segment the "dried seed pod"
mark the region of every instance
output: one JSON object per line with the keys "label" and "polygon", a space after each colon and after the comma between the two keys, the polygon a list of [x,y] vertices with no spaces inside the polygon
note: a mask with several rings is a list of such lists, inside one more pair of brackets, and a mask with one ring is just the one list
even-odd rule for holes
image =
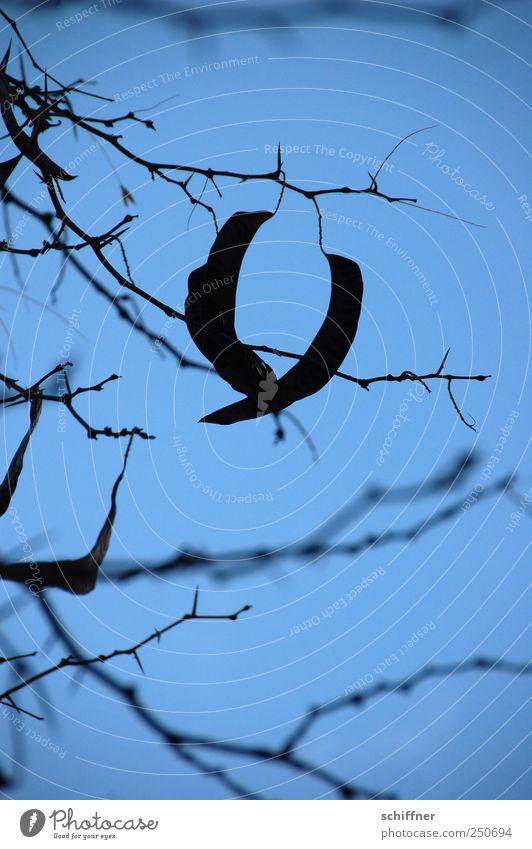
{"label": "dried seed pod", "polygon": [[116,501],[119,487],[125,473],[133,437],[131,437],[125,452],[122,469],[113,486],[111,494],[111,505],[94,545],[90,551],[80,558],[51,561],[0,563],[0,575],[3,579],[26,584],[30,591],[36,594],[43,590],[51,588],[59,588],[77,595],[87,594],[94,589],[100,568],[108,551],[117,510]]}
{"label": "dried seed pod", "polygon": [[301,360],[279,379],[275,387],[270,386],[270,398],[260,395],[258,405],[253,404],[247,398],[205,416],[201,421],[224,425],[255,418],[270,413],[278,413],[295,402],[316,393],[328,383],[345,358],[355,338],[361,310],[363,283],[360,268],[353,260],[334,254],[325,254],[331,271],[331,295],[327,314],[317,334]]}
{"label": "dried seed pod", "polygon": [[206,263],[189,275],[188,294],[185,304],[185,314],[189,331],[195,343],[204,356],[210,361],[220,376],[236,390],[256,401],[263,382],[275,383],[276,377],[272,369],[251,348],[240,341],[236,333],[235,322],[236,295],[241,267],[248,247],[261,225],[270,219],[274,213],[267,211],[239,212],[232,215],[222,227],[213,244]]}

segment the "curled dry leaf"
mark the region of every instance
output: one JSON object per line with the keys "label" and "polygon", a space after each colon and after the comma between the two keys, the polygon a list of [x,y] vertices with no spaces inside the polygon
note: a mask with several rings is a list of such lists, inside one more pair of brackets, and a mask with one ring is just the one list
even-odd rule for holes
{"label": "curled dry leaf", "polygon": [[339,255],[325,253],[331,273],[331,295],[327,313],[323,323],[302,359],[273,385],[268,386],[256,405],[249,397],[203,417],[202,422],[225,425],[262,416],[269,413],[277,414],[290,405],[317,392],[327,384],[343,362],[355,338],[361,311],[363,284],[360,268],[355,261]]}
{"label": "curled dry leaf", "polygon": [[94,589],[100,568],[108,551],[117,510],[116,501],[119,487],[125,473],[133,437],[130,437],[125,453],[121,471],[112,488],[110,509],[93,547],[87,554],[80,558],[51,561],[31,562],[0,563],[0,576],[4,579],[26,584],[34,594],[49,588],[60,588],[77,595],[87,594]]}
{"label": "curled dry leaf", "polygon": [[32,398],[30,406],[30,423],[27,431],[12,459],[3,482],[0,485],[0,516],[4,515],[8,508],[17,485],[23,466],[24,456],[33,432],[39,420],[42,407],[42,401],[41,396],[37,395]]}

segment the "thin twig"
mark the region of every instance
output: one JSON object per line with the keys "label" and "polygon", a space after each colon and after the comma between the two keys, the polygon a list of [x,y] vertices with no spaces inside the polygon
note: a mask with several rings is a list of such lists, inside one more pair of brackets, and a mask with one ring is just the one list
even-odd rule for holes
{"label": "thin twig", "polygon": [[[43,401],[56,402],[64,405],[73,418],[85,429],[88,438],[95,439],[99,436],[103,436],[115,438],[136,435],[143,439],[155,439],[153,435],[147,434],[141,427],[122,428],[118,431],[108,426],[101,428],[95,428],[84,419],[74,406],[74,399],[82,394],[101,391],[106,384],[118,380],[120,375],[113,374],[96,384],[71,390],[65,370],[73,364],[69,362],[59,364],[29,387],[23,387],[14,379],[0,373],[0,380],[16,394],[0,399],[0,405],[13,406],[22,402],[28,402],[37,396]],[[51,394],[43,391],[40,386],[52,376],[65,371],[66,392],[61,394]]]}
{"label": "thin twig", "polygon": [[[231,614],[197,614],[197,607],[199,591],[196,589],[192,611],[184,615],[162,628],[156,629],[150,634],[129,648],[114,649],[110,652],[96,656],[82,658],[71,655],[63,658],[55,664],[20,681],[0,694],[0,704],[5,704],[7,699],[13,704],[12,696],[16,693],[59,670],[74,667],[83,667],[98,663],[105,663],[118,657],[131,656],[140,664],[137,654],[139,650],[155,640],[160,641],[161,636],[187,621],[235,621],[244,613],[251,609],[251,605],[245,605]],[[20,655],[25,658],[31,655]]]}

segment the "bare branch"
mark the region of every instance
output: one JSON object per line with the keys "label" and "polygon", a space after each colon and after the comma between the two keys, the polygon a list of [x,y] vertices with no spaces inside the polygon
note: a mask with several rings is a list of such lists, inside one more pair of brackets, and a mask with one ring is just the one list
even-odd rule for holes
{"label": "bare branch", "polygon": [[[270,568],[281,561],[293,560],[301,561],[308,567],[315,565],[326,557],[336,556],[353,557],[391,543],[414,542],[434,528],[459,516],[464,504],[464,498],[458,498],[435,512],[430,512],[422,519],[403,528],[386,528],[381,531],[370,532],[356,539],[340,543],[332,541],[330,537],[354,518],[369,503],[375,504],[379,497],[385,500],[385,494],[369,486],[366,492],[335,519],[330,528],[325,527],[322,532],[297,544],[290,542],[273,547],[259,546],[247,549],[214,553],[203,551],[179,548],[176,554],[155,563],[123,565],[115,562],[108,563],[108,576],[111,581],[127,580],[148,574],[159,575],[202,569],[209,569],[213,578],[220,581],[231,580],[243,572],[250,573]],[[486,487],[476,496],[475,503],[499,493],[507,494],[515,480],[515,476],[505,476]],[[453,484],[444,476],[432,486],[427,486],[424,494],[429,495],[444,490]],[[395,498],[408,501],[408,493],[416,491],[414,486],[403,489],[399,488]]]}
{"label": "bare branch", "polygon": [[[161,636],[177,627],[185,622],[194,621],[235,621],[244,613],[251,609],[251,605],[246,605],[231,614],[201,614],[197,612],[198,591],[196,591],[192,611],[183,615],[169,624],[153,632],[132,646],[127,648],[115,649],[107,653],[92,657],[81,658],[71,655],[63,658],[55,664],[22,680],[0,693],[0,704],[5,703],[9,700],[12,704],[12,696],[29,686],[59,670],[74,667],[88,666],[94,664],[105,663],[118,657],[127,656],[133,656],[142,668],[137,654],[139,650],[155,640],[160,641]],[[36,652],[18,656],[23,657],[35,656]],[[0,659],[0,663],[19,658]]]}
{"label": "bare branch", "polygon": [[359,709],[369,702],[378,698],[391,695],[409,693],[427,680],[441,678],[447,680],[453,676],[483,671],[487,674],[496,671],[516,677],[532,674],[532,661],[517,663],[501,658],[474,657],[457,663],[437,664],[429,664],[402,679],[377,682],[366,689],[355,689],[347,688],[346,694],[319,705],[311,707],[301,719],[283,745],[283,751],[290,752],[300,746],[313,725],[323,717],[347,708]]}
{"label": "bare branch", "polygon": [[119,431],[115,431],[111,427],[95,428],[86,421],[75,408],[73,402],[75,398],[84,393],[101,391],[106,384],[119,379],[119,375],[113,374],[94,385],[86,387],[79,387],[72,391],[65,373],[65,379],[68,391],[61,394],[52,394],[41,391],[41,386],[47,379],[56,374],[64,371],[73,364],[66,362],[58,365],[31,386],[26,388],[21,386],[16,380],[0,373],[0,380],[17,394],[0,399],[0,404],[13,405],[25,401],[33,401],[37,402],[49,401],[63,404],[70,414],[85,430],[89,439],[96,439],[100,435],[113,438],[128,437],[136,435],[143,439],[155,439],[153,435],[147,434],[141,427],[123,428]]}

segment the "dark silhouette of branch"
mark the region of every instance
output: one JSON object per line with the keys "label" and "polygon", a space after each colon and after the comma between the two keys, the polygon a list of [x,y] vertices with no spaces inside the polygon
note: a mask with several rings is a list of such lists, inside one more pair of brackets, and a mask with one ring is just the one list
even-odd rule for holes
{"label": "dark silhouette of branch", "polygon": [[[9,232],[9,205],[17,206],[45,228],[46,238],[40,246],[19,247],[7,239],[0,241],[0,251],[8,254],[19,283],[23,283],[17,257],[39,258],[53,251],[63,261],[51,297],[62,284],[66,268],[72,266],[115,310],[120,319],[153,343],[153,350],[170,353],[180,365],[208,371],[210,367],[184,357],[167,339],[167,333],[156,334],[145,324],[135,298],[144,300],[173,320],[185,321],[193,338],[203,320],[185,307],[184,313],[156,298],[135,283],[123,240],[136,216],[128,213],[103,233],[91,234],[78,222],[65,200],[61,184],[76,178],[43,150],[40,137],[55,127],[69,125],[76,137],[81,129],[99,142],[113,170],[108,150],[182,192],[194,210],[201,207],[212,219],[219,242],[233,215],[220,231],[215,208],[204,200],[208,184],[221,198],[224,181],[274,184],[281,189],[276,211],[286,190],[310,202],[317,216],[320,247],[324,253],[321,197],[331,195],[371,195],[392,205],[402,204],[440,215],[448,214],[419,205],[414,197],[389,195],[377,184],[385,164],[415,131],[399,139],[364,187],[342,186],[313,189],[291,182],[284,171],[279,144],[275,167],[267,171],[245,172],[150,160],[133,152],[120,133],[136,123],[153,132],[156,124],[134,112],[100,117],[78,112],[72,100],[88,95],[106,106],[113,100],[81,88],[83,79],[65,85],[47,72],[34,56],[15,20],[0,10],[34,69],[42,75],[43,84],[27,83],[22,57],[20,76],[8,71],[10,46],[0,61],[0,110],[9,138],[19,153],[0,165],[0,189],[6,227]],[[199,772],[214,777],[232,797],[262,798],[235,778],[233,769],[224,762],[213,765],[212,757],[247,763],[280,765],[295,777],[311,775],[339,798],[394,798],[341,778],[332,770],[302,756],[301,751],[313,722],[335,711],[360,706],[382,694],[405,693],[429,678],[444,678],[481,669],[518,675],[531,673],[530,664],[520,665],[501,659],[474,658],[457,664],[428,665],[407,678],[380,684],[310,708],[281,746],[266,746],[193,734],[171,728],[142,699],[138,689],[118,679],[107,665],[116,657],[132,656],[142,671],[141,650],[183,622],[198,620],[235,621],[250,608],[249,604],[230,614],[198,614],[198,590],[191,611],[130,646],[94,656],[87,656],[59,619],[43,590],[54,586],[80,595],[94,589],[107,555],[117,511],[117,494],[125,473],[133,438],[154,439],[140,428],[95,428],[76,410],[75,401],[80,394],[102,391],[106,384],[119,378],[115,373],[92,386],[71,388],[66,370],[69,363],[61,363],[29,387],[22,386],[17,379],[0,374],[8,393],[0,401],[6,407],[26,403],[30,404],[30,426],[14,456],[0,490],[0,515],[7,510],[22,469],[23,458],[44,402],[61,402],[90,438],[129,436],[120,472],[112,488],[110,508],[92,549],[81,558],[35,562],[0,562],[0,578],[24,584],[35,595],[54,637],[66,648],[66,657],[41,670],[25,662],[37,653],[17,654],[5,642],[0,662],[18,677],[0,695],[0,704],[37,719],[43,718],[16,703],[14,697],[28,688],[35,693],[49,676],[66,669],[83,669],[113,692],[172,752]],[[232,578],[242,570],[263,569],[281,560],[294,559],[310,564],[330,555],[354,556],[390,542],[413,542],[433,527],[457,516],[464,502],[457,499],[402,529],[392,528],[349,541],[335,541],[332,537],[361,511],[383,498],[408,500],[450,490],[474,467],[475,459],[468,455],[453,469],[428,481],[388,491],[371,485],[309,539],[276,547],[256,548],[220,554],[184,551],[147,569],[136,564],[107,570],[109,580],[124,580],[141,574],[209,568],[217,580]],[[453,381],[485,381],[490,375],[455,375],[445,371],[449,350],[436,371],[421,376],[410,371],[361,379],[338,370],[346,353],[318,343],[319,333],[307,353],[300,355],[266,346],[239,345],[238,356],[256,365],[259,351],[298,361],[278,385],[295,382],[301,390],[301,374],[322,377],[325,362],[328,380],[334,375],[368,390],[374,382],[419,382],[430,393],[429,381],[443,379],[456,414],[468,428],[475,429],[463,414],[453,392]],[[42,211],[10,192],[6,185],[24,158],[34,169],[53,208]],[[207,329],[204,348],[223,347],[237,339],[215,308],[215,326]],[[80,259],[87,249],[119,286],[122,294],[114,295]],[[338,307],[331,319],[351,346],[356,329],[343,307]],[[485,486],[474,502],[498,492],[510,492],[514,478],[503,478]],[[67,390],[53,394],[42,387],[47,380],[61,373]],[[203,11],[179,9],[183,22],[201,27]],[[326,254],[334,281],[337,262],[356,264],[345,258]],[[135,201],[116,175],[125,207]],[[232,386],[249,395],[238,368]],[[118,264],[107,255],[107,248],[117,246]],[[201,191],[193,190],[195,175],[204,178]],[[205,354],[227,380],[217,360]],[[305,430],[290,413],[286,413],[306,435]],[[319,0],[315,8],[323,13],[323,3]],[[275,374],[265,362],[265,373]],[[2,772],[0,784],[9,780]]]}
{"label": "dark silhouette of branch", "polygon": [[[466,375],[442,372],[451,349],[448,349],[437,370],[419,375],[407,369],[396,375],[389,374],[366,378],[357,377],[341,371],[334,371],[333,376],[355,383],[367,390],[375,382],[420,382],[430,392],[427,382],[433,380],[447,380],[448,392],[454,408],[462,422],[471,429],[475,430],[474,426],[465,419],[455,399],[451,388],[453,381],[472,381],[483,382],[491,376],[486,374]],[[148,331],[127,313],[116,298],[111,295],[101,284],[95,282],[94,277],[70,254],[68,258],[92,285],[118,308],[120,316],[153,341],[157,345],[169,350],[178,360],[181,366],[208,370],[208,366],[186,359],[170,345],[165,338]],[[171,318],[187,321],[186,316],[160,301],[153,298],[127,279],[105,259],[100,247],[96,247],[96,252],[99,259],[121,285],[158,307]],[[305,358],[319,367],[323,367],[323,362],[310,350],[305,354],[298,354],[265,345],[244,345],[251,351],[263,352],[277,356],[301,361]],[[91,237],[74,224],[77,234],[89,244]],[[58,209],[63,209],[55,191],[53,192]],[[202,330],[207,334],[211,332],[210,328],[200,325],[198,329]],[[226,338],[227,346],[232,344],[232,338],[228,334]],[[17,198],[17,205],[21,205]],[[12,196],[8,194],[8,199]]]}
{"label": "dark silhouette of branch", "polygon": [[[409,381],[422,383],[429,393],[431,389],[425,384],[430,380],[446,380],[450,382],[454,380],[475,381],[483,381],[491,377],[491,375],[462,375],[442,373],[450,350],[448,349],[437,370],[429,373],[419,375],[409,370],[404,371],[397,375],[387,374],[369,378],[362,378],[339,371],[334,372],[333,376],[339,377],[348,381],[356,383],[366,390],[374,383],[381,382],[400,382]],[[296,354],[279,349],[266,346],[254,345],[252,349],[285,357],[300,360],[306,355]],[[312,352],[308,355],[312,360]],[[315,360],[317,365],[320,360]]]}
{"label": "dark silhouette of branch", "polygon": [[[194,766],[199,773],[215,778],[233,795],[246,799],[262,798],[259,794],[235,781],[228,766],[211,764],[211,756],[223,755],[244,759],[255,764],[281,764],[298,776],[310,775],[322,783],[332,792],[345,799],[366,798],[395,798],[393,794],[383,794],[345,781],[329,769],[317,765],[295,753],[285,753],[275,749],[223,739],[214,739],[171,729],[143,702],[136,688],[123,684],[97,663],[88,665],[86,670],[122,698],[147,727],[168,745],[174,754]],[[70,656],[84,658],[75,641],[62,625],[48,598],[42,593],[39,597],[46,617],[54,631],[66,646]]]}
{"label": "dark silhouette of branch", "polygon": [[[236,621],[240,615],[251,609],[251,605],[246,605],[231,614],[201,614],[197,612],[199,593],[198,588],[195,594],[191,612],[183,615],[166,626],[156,630],[152,633],[132,646],[127,648],[115,649],[110,652],[96,656],[82,658],[70,655],[63,658],[55,664],[22,680],[0,693],[0,705],[8,702],[18,710],[18,706],[13,703],[13,695],[55,672],[63,669],[107,662],[121,656],[132,656],[144,674],[144,670],[138,652],[145,646],[156,640],[160,641],[161,636],[185,622],[194,621]],[[36,652],[12,658],[0,658],[0,663],[11,661],[26,657],[34,656]]]}
{"label": "dark silhouette of branch", "polygon": [[30,657],[34,657],[37,655],[37,651],[35,651],[26,653],[12,656],[8,657],[4,657],[0,656],[0,665],[7,663],[12,663],[19,660],[26,659]]}
{"label": "dark silhouette of branch", "polygon": [[[111,427],[95,428],[84,419],[75,408],[73,402],[79,395],[90,392],[100,392],[107,383],[120,379],[119,375],[113,374],[96,384],[88,387],[82,387],[72,390],[65,370],[73,364],[69,362],[59,364],[30,387],[23,387],[14,379],[0,373],[0,380],[16,394],[0,399],[1,404],[12,406],[24,402],[32,402],[40,406],[44,400],[63,404],[68,411],[77,422],[82,425],[90,439],[96,439],[101,435],[116,438],[137,435],[143,439],[154,439],[155,437],[144,432],[143,428],[135,427],[131,429],[123,428],[119,431],[115,431]],[[52,376],[65,371],[64,378],[67,391],[61,394],[52,394],[42,391],[41,385]],[[35,422],[25,438],[29,441]],[[0,494],[0,516],[2,500]]]}
{"label": "dark silhouette of branch", "polygon": [[62,227],[58,233],[54,233],[53,239],[43,242],[42,246],[38,248],[18,248],[11,245],[5,240],[0,241],[0,252],[4,252],[17,255],[36,258],[45,254],[52,250],[62,252],[67,254],[78,251],[91,246],[92,241],[97,242],[101,247],[105,247],[116,241],[120,244],[120,238],[128,229],[124,226],[138,217],[127,214],[120,221],[103,234],[93,237],[89,237],[76,244],[69,244],[63,241],[61,237],[64,228]]}
{"label": "dark silhouette of branch", "polygon": [[[345,542],[332,541],[331,537],[336,534],[370,506],[390,500],[405,502],[420,497],[427,497],[452,488],[463,476],[466,469],[469,473],[477,463],[476,459],[461,457],[448,475],[434,476],[433,480],[386,491],[382,488],[370,486],[341,511],[328,523],[308,539],[298,543],[289,542],[272,547],[265,546],[217,553],[181,548],[173,555],[160,561],[148,564],[144,561],[124,566],[120,561],[108,561],[106,572],[109,581],[127,580],[148,574],[153,576],[208,569],[213,579],[221,581],[234,579],[244,571],[248,573],[265,570],[285,560],[298,560],[309,566],[315,565],[326,557],[335,556],[354,557],[388,544],[401,542],[412,543],[434,528],[459,516],[464,506],[464,497],[454,499],[451,503],[434,512],[430,510],[425,517],[407,527],[398,529],[388,527],[380,532],[370,532],[361,537]],[[498,493],[507,494],[515,481],[515,475],[508,475],[486,486],[475,498],[475,504]]]}
{"label": "dark silhouette of branch", "polygon": [[[195,318],[185,315],[135,284],[131,278],[129,263],[121,239],[134,216],[128,214],[105,234],[91,235],[77,223],[67,211],[62,200],[60,181],[72,177],[42,153],[38,145],[38,136],[52,126],[68,120],[75,129],[80,128],[112,147],[122,156],[147,170],[152,178],[158,177],[179,187],[194,206],[201,205],[212,215],[218,233],[218,226],[214,209],[190,192],[189,183],[194,175],[201,175],[221,193],[215,178],[229,178],[245,182],[257,180],[275,182],[283,191],[291,191],[301,195],[312,203],[317,213],[322,251],[322,225],[318,199],[329,194],[371,194],[390,203],[416,204],[416,198],[388,195],[380,190],[377,182],[383,165],[370,178],[369,186],[361,188],[346,186],[323,189],[308,189],[287,181],[278,147],[276,168],[269,172],[249,173],[151,161],[134,153],[122,141],[122,136],[114,131],[114,124],[124,122],[124,115],[102,119],[89,119],[74,112],[66,89],[60,90],[52,96],[46,87],[28,86],[25,80],[11,76],[7,71],[9,49],[0,66],[0,94],[3,99],[3,117],[8,133],[23,155],[37,166],[53,207],[55,216],[60,222],[60,231],[38,248],[20,248],[11,246],[7,241],[0,243],[0,248],[15,254],[28,254],[34,257],[53,249],[63,251],[69,256],[85,247],[91,248],[99,262],[121,287],[150,303],[170,318],[187,321],[190,332],[195,335]],[[375,380],[421,380],[425,386],[428,379],[446,379],[451,402],[462,423],[474,430],[474,425],[465,418],[453,394],[452,380],[485,380],[488,376],[442,375],[445,358],[437,372],[427,376],[413,376],[411,372],[368,379],[353,378],[334,369],[334,374],[357,383],[367,389]],[[106,257],[105,248],[115,241],[119,244],[126,272],[121,271]],[[276,355],[287,356],[309,363],[313,361],[307,356],[281,352],[267,346],[248,346],[249,356],[257,357],[256,352],[260,350]],[[202,327],[204,334],[211,334],[218,346],[222,337],[229,347],[233,342],[230,332],[220,333],[220,327]],[[14,117],[13,109],[16,104],[33,128],[31,136],[27,136]],[[422,130],[418,130],[401,138],[382,161],[387,161],[410,136]],[[62,237],[67,229],[82,241],[73,245],[67,243]],[[166,172],[188,172],[186,180],[175,179]],[[20,39],[20,34],[15,24],[14,31]],[[26,43],[22,40],[23,48],[29,53]],[[29,105],[29,98],[38,108]],[[5,17],[12,26],[11,18]]]}
{"label": "dark silhouette of branch", "polygon": [[451,677],[465,673],[485,671],[485,673],[496,671],[517,677],[532,674],[532,661],[521,663],[508,661],[503,658],[474,657],[457,663],[428,664],[403,679],[380,681],[366,688],[353,691],[324,703],[309,708],[284,743],[282,749],[288,753],[302,745],[303,741],[314,724],[323,717],[347,708],[359,709],[369,702],[381,696],[388,696],[400,693],[411,693],[413,689],[430,679],[442,678],[447,680]]}
{"label": "dark silhouette of branch", "polygon": [[[391,203],[418,203],[415,198],[389,195],[378,189],[377,174],[370,177],[370,185],[362,188],[344,186],[325,189],[306,189],[286,180],[279,154],[276,170],[255,173],[151,161],[132,152],[121,141],[122,136],[111,132],[107,132],[61,104],[65,98],[58,97],[53,103],[49,103],[46,94],[37,85],[31,89],[31,96],[38,104],[41,111],[45,111],[47,116],[54,117],[59,121],[68,119],[74,127],[80,127],[110,145],[127,159],[148,170],[152,178],[157,176],[178,186],[186,195],[192,204],[204,206],[216,219],[213,209],[191,194],[187,186],[192,176],[200,175],[213,182],[219,192],[218,186],[214,183],[215,177],[236,179],[242,182],[255,181],[272,181],[280,185],[282,189],[300,194],[315,205],[318,197],[334,194],[369,194]],[[41,170],[43,182],[47,185],[57,217],[87,244],[92,247],[101,263],[102,261],[101,249],[105,243],[105,236],[97,237],[85,233],[66,213],[59,202],[54,184],[55,177],[48,167]],[[179,313],[142,290],[135,287],[106,260],[105,269],[122,285],[139,295],[172,317],[183,318]],[[17,92],[17,106],[28,109],[20,92],[27,90],[24,81],[6,75],[6,79]],[[166,171],[184,171],[189,173],[187,180],[175,180],[167,176]],[[106,127],[123,120],[124,116],[105,119]],[[17,128],[7,126],[8,131],[14,140],[18,138],[19,132]],[[39,110],[28,110],[35,121],[35,114],[40,115]],[[6,102],[10,105],[10,91],[5,94]],[[33,156],[34,164],[39,164]]]}
{"label": "dark silhouette of branch", "polygon": [[[373,791],[341,778],[328,768],[313,763],[299,753],[298,749],[302,748],[307,731],[318,717],[345,707],[358,706],[380,694],[406,693],[425,680],[432,678],[447,678],[469,671],[502,672],[516,676],[532,672],[532,663],[514,663],[501,659],[475,658],[455,664],[429,665],[400,681],[384,682],[359,693],[336,699],[329,703],[312,708],[288,738],[278,747],[257,745],[222,739],[214,739],[171,729],[143,702],[136,688],[123,684],[96,662],[87,667],[89,672],[120,697],[151,730],[170,747],[172,752],[194,766],[199,772],[217,779],[233,795],[243,798],[261,798],[259,794],[233,780],[229,766],[210,765],[210,757],[220,754],[266,765],[281,765],[294,774],[301,776],[312,776],[341,799],[383,799],[398,798],[394,793]],[[40,596],[43,609],[51,626],[66,646],[70,656],[84,660],[74,639],[64,627],[47,598]]]}
{"label": "dark silhouette of branch", "polygon": [[[129,301],[135,313],[136,304],[131,295],[124,293],[114,294],[99,280],[88,269],[77,256],[65,250],[65,259],[63,270],[69,264],[109,303],[113,306],[119,317],[135,330],[149,340],[157,352],[165,351],[175,358],[180,368],[192,368],[204,371],[211,371],[210,366],[185,357],[169,340],[167,336],[150,330],[139,313],[132,314],[125,308],[124,304]],[[52,212],[40,210],[32,207],[11,191],[3,191],[1,199],[5,210],[9,205],[13,205],[33,217],[42,224],[50,235],[54,235],[55,231],[52,223],[54,216]],[[59,244],[61,240],[57,237],[55,242]]]}
{"label": "dark silhouette of branch", "polygon": [[[22,154],[18,154],[18,155],[9,160],[0,163],[0,188],[3,190],[5,187],[7,181],[16,167],[22,157]],[[6,248],[2,247],[2,251]]]}
{"label": "dark silhouette of branch", "polygon": [[[472,381],[483,382],[491,376],[481,374],[473,375],[464,375],[442,372],[451,349],[448,349],[438,369],[434,371],[419,375],[408,369],[396,375],[389,374],[366,378],[358,377],[338,370],[334,372],[333,376],[355,383],[367,390],[375,382],[400,382],[409,381],[422,383],[429,393],[431,391],[427,383],[432,380],[443,380],[447,381],[450,398],[461,420],[469,427],[475,428],[465,420],[454,398],[451,388],[452,381]],[[149,330],[142,322],[140,316],[132,317],[123,306],[124,296],[118,297],[111,294],[102,283],[96,280],[77,258],[69,254],[68,259],[80,274],[117,309],[119,316],[152,341],[157,349],[162,348],[172,354],[183,368],[189,367],[205,371],[211,370],[209,366],[186,358],[170,343],[166,337]],[[315,361],[318,366],[324,364],[310,351],[303,355],[264,345],[249,345],[248,349],[296,360],[302,360],[304,356],[311,361]],[[51,234],[53,231],[49,214],[38,210],[34,210],[9,191],[4,196],[6,202],[10,202],[27,212],[35,214]],[[171,318],[186,321],[186,316],[167,307],[171,314]],[[229,335],[226,343],[231,344]]]}
{"label": "dark silhouette of branch", "polygon": [[3,119],[9,134],[19,152],[37,167],[46,179],[67,181],[75,178],[60,167],[49,156],[40,149],[37,138],[38,133],[34,132],[29,137],[18,124],[13,112],[13,105],[14,99],[10,88],[9,81],[4,72],[8,63],[11,45],[9,45],[6,53],[0,63],[0,104]]}
{"label": "dark silhouette of branch", "polygon": [[[23,37],[19,28],[15,20],[10,17],[3,9],[0,9],[0,15],[8,24],[13,30],[16,35],[35,70],[39,71],[46,79],[49,78],[58,85],[60,93],[76,92],[105,101],[112,102],[112,99],[101,95],[79,89],[76,83],[65,85],[53,76],[44,68],[38,63]],[[49,94],[55,94],[54,91]]]}

